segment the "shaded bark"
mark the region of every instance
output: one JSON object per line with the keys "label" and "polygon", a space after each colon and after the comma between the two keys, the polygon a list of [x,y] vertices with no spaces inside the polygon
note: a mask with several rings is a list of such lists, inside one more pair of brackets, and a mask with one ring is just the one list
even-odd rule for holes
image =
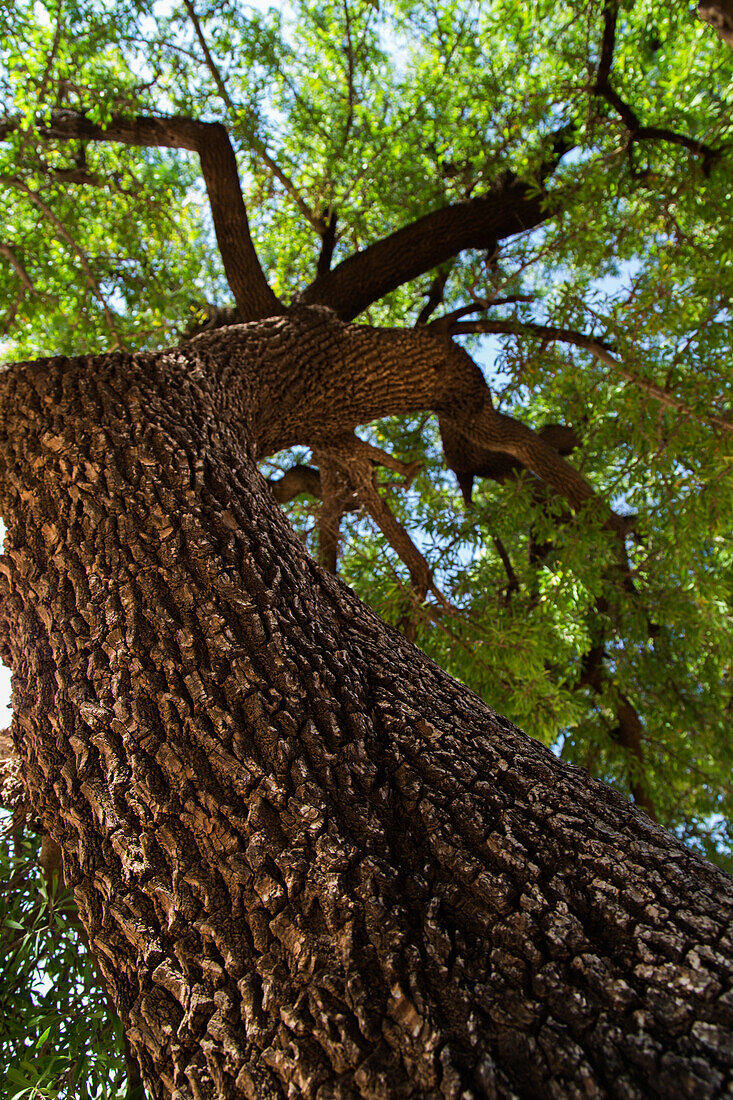
{"label": "shaded bark", "polygon": [[317,276],[324,276],[330,271],[332,258],[336,243],[337,215],[332,211],[327,221],[324,216],[325,225],[321,233],[322,244],[317,263]]}
{"label": "shaded bark", "polygon": [[[43,361],[14,367],[1,376],[0,505],[8,530],[2,573],[2,656],[13,668],[14,733],[27,787],[47,830],[64,851],[64,867],[96,956],[139,1061],[151,1098],[379,1097],[715,1097],[731,1085],[731,879],[690,852],[608,788],[556,760],[393,632],[305,554],[254,466],[253,455],[297,426],[297,398],[278,402],[278,371],[297,390],[304,362],[325,378],[331,328],[273,320],[197,340],[166,354]],[[335,389],[312,408],[312,424],[329,433]],[[357,375],[353,407],[370,407]],[[375,347],[379,336],[366,329],[353,337]],[[437,387],[443,369],[427,359]]]}
{"label": "shaded bark", "polygon": [[715,28],[721,40],[733,48],[733,3],[729,0],[701,0],[697,10],[700,18]]}
{"label": "shaded bark", "polygon": [[330,309],[300,306],[285,317],[262,321],[256,340],[252,329],[245,325],[201,336],[195,341],[198,354],[207,359],[227,357],[231,365],[226,379],[234,396],[238,391],[233,377],[247,358],[258,379],[253,389],[248,420],[258,458],[299,443],[317,448],[327,446],[360,425],[381,417],[429,410],[438,413],[444,439],[449,432],[454,449],[465,448],[476,462],[489,462],[489,456],[498,453],[519,462],[578,509],[592,502],[604,509],[609,526],[621,529],[622,521],[601,503],[585,478],[541,434],[495,409],[484,376],[468,354],[446,337],[429,329],[387,329],[341,323]]}
{"label": "shaded bark", "polygon": [[318,469],[301,464],[297,464],[285,471],[281,477],[276,479],[270,478],[267,481],[274,498],[280,504],[286,503],[298,496],[304,494],[320,498],[322,494],[321,474]]}

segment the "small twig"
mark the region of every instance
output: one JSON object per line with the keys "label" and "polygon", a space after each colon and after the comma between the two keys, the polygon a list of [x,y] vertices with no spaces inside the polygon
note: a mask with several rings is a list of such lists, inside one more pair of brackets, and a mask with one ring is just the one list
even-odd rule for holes
{"label": "small twig", "polygon": [[596,76],[596,89],[603,87],[607,84],[613,60],[615,45],[615,34],[618,9],[618,0],[607,0],[603,8],[604,26],[599,63]]}
{"label": "small twig", "polygon": [[0,333],[4,338],[8,334],[17,314],[19,308],[27,291],[22,286],[14,301],[10,306],[4,316],[0,325]]}
{"label": "small twig", "polygon": [[94,295],[101,304],[107,325],[114,340],[113,348],[122,348],[122,342],[117,331],[112,313],[106,301],[86,255],[84,251],[61,220],[39,195],[22,180],[16,177],[3,177],[4,181],[27,195],[32,202],[36,205],[55,228],[60,236],[76,254]]}
{"label": "small twig", "polygon": [[417,460],[408,463],[398,459],[393,455],[355,436],[350,441],[350,446],[354,454],[367,458],[372,463],[394,471],[404,476],[403,488],[409,488],[415,475],[422,467],[421,461]]}
{"label": "small twig", "polygon": [[[713,425],[733,434],[733,422],[725,417],[712,414],[701,415],[690,409],[683,400],[675,397],[663,388],[637,376],[620,362],[601,341],[578,332],[530,322],[479,320],[471,322],[457,322],[449,325],[450,334],[475,333],[521,335],[526,332],[536,335],[547,341],[557,341],[571,344],[587,350],[621,377],[638,387],[663,404],[704,425]],[[438,325],[442,322],[441,318],[432,324]]]}
{"label": "small twig", "polygon": [[26,290],[32,293],[36,293],[33,283],[24,266],[12,248],[4,242],[0,242],[0,255],[8,259]]}
{"label": "small twig", "polygon": [[441,316],[431,323],[430,327],[442,331],[446,330],[455,331],[453,327],[454,323],[464,317],[477,313],[487,311],[491,308],[503,305],[534,302],[534,296],[517,294],[483,300],[477,299],[474,303],[461,307]]}
{"label": "small twig", "polygon": [[492,540],[504,567],[508,580],[508,584],[504,590],[506,603],[510,600],[512,594],[520,589],[519,581],[513,567],[508,553],[501,539],[497,536],[493,535]]}
{"label": "small twig", "polygon": [[348,0],[343,0],[343,4],[345,19],[346,43],[346,59],[347,65],[346,69],[348,93],[348,111],[342,141],[344,147],[347,143],[353,121],[355,99],[354,76],[354,62],[350,15],[348,5]]}
{"label": "small twig", "polygon": [[318,461],[339,469],[355,493],[360,503],[374,520],[389,544],[407,567],[417,599],[422,602],[430,590],[442,602],[447,602],[435,585],[429,564],[401,523],[397,520],[389,506],[380,494],[375,484],[374,469],[375,462],[404,472],[412,468],[387,454],[351,435],[329,443],[318,451]]}
{"label": "small twig", "polygon": [[61,38],[61,17],[63,5],[63,0],[58,0],[55,29],[51,49],[48,56],[37,94],[37,102],[42,103],[44,99],[48,82]]}

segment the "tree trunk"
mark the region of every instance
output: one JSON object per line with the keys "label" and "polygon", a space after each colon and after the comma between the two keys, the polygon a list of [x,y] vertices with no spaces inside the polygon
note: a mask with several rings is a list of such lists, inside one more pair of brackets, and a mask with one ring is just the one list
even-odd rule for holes
{"label": "tree trunk", "polygon": [[13,727],[26,784],[46,829],[60,845],[87,933],[154,1098],[385,1097],[718,1097],[731,1087],[733,889],[729,878],[691,853],[610,789],[566,765],[501,718],[377,618],[305,554],[254,467],[251,441],[278,438],[281,409],[266,399],[276,366],[280,383],[318,353],[317,338],[295,358],[282,317],[155,355],[49,360],[10,368],[0,379],[5,420],[0,429],[0,505],[8,530],[3,572],[2,654],[13,670]]}

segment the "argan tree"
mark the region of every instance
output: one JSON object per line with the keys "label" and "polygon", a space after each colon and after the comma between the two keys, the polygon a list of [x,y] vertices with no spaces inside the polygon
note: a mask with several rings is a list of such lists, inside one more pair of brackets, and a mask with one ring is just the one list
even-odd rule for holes
{"label": "argan tree", "polygon": [[[12,671],[16,814],[43,833],[50,879],[56,850],[90,951],[150,1097],[718,1097],[733,1087],[732,882],[692,848],[724,859],[730,792],[730,296],[733,286],[730,52],[691,12],[634,4],[307,3],[263,13],[186,2],[173,15],[131,2],[19,4],[1,27],[8,105],[3,122],[5,336],[11,356],[55,354],[8,367],[0,377],[0,510],[5,522],[0,649]],[[488,707],[480,695],[544,738],[554,753]]]}

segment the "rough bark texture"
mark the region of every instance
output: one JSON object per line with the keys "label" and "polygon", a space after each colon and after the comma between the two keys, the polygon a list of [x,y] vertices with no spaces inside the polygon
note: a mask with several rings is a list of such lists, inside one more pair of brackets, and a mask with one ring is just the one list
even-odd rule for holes
{"label": "rough bark texture", "polygon": [[[0,377],[4,414],[0,435],[0,506],[9,531],[2,566],[2,653],[13,670],[14,732],[28,788],[49,833],[59,844],[89,938],[141,1064],[147,1090],[153,1098],[387,1097],[717,1097],[731,1093],[733,887],[729,878],[691,853],[611,790],[556,760],[390,630],[304,553],[254,466],[252,455],[299,437],[298,402],[311,401],[309,420],[325,439],[347,419],[327,378],[338,375],[348,348],[372,350],[373,389],[356,374],[349,408],[367,416],[391,361],[374,333],[361,329],[335,345],[328,325],[282,318],[202,338],[167,354],[45,361],[17,366]],[[425,351],[421,344],[423,385],[445,396],[427,405],[411,381],[404,399],[455,413],[465,402],[448,393],[457,376]],[[398,343],[408,369],[418,348],[404,335]]]}

